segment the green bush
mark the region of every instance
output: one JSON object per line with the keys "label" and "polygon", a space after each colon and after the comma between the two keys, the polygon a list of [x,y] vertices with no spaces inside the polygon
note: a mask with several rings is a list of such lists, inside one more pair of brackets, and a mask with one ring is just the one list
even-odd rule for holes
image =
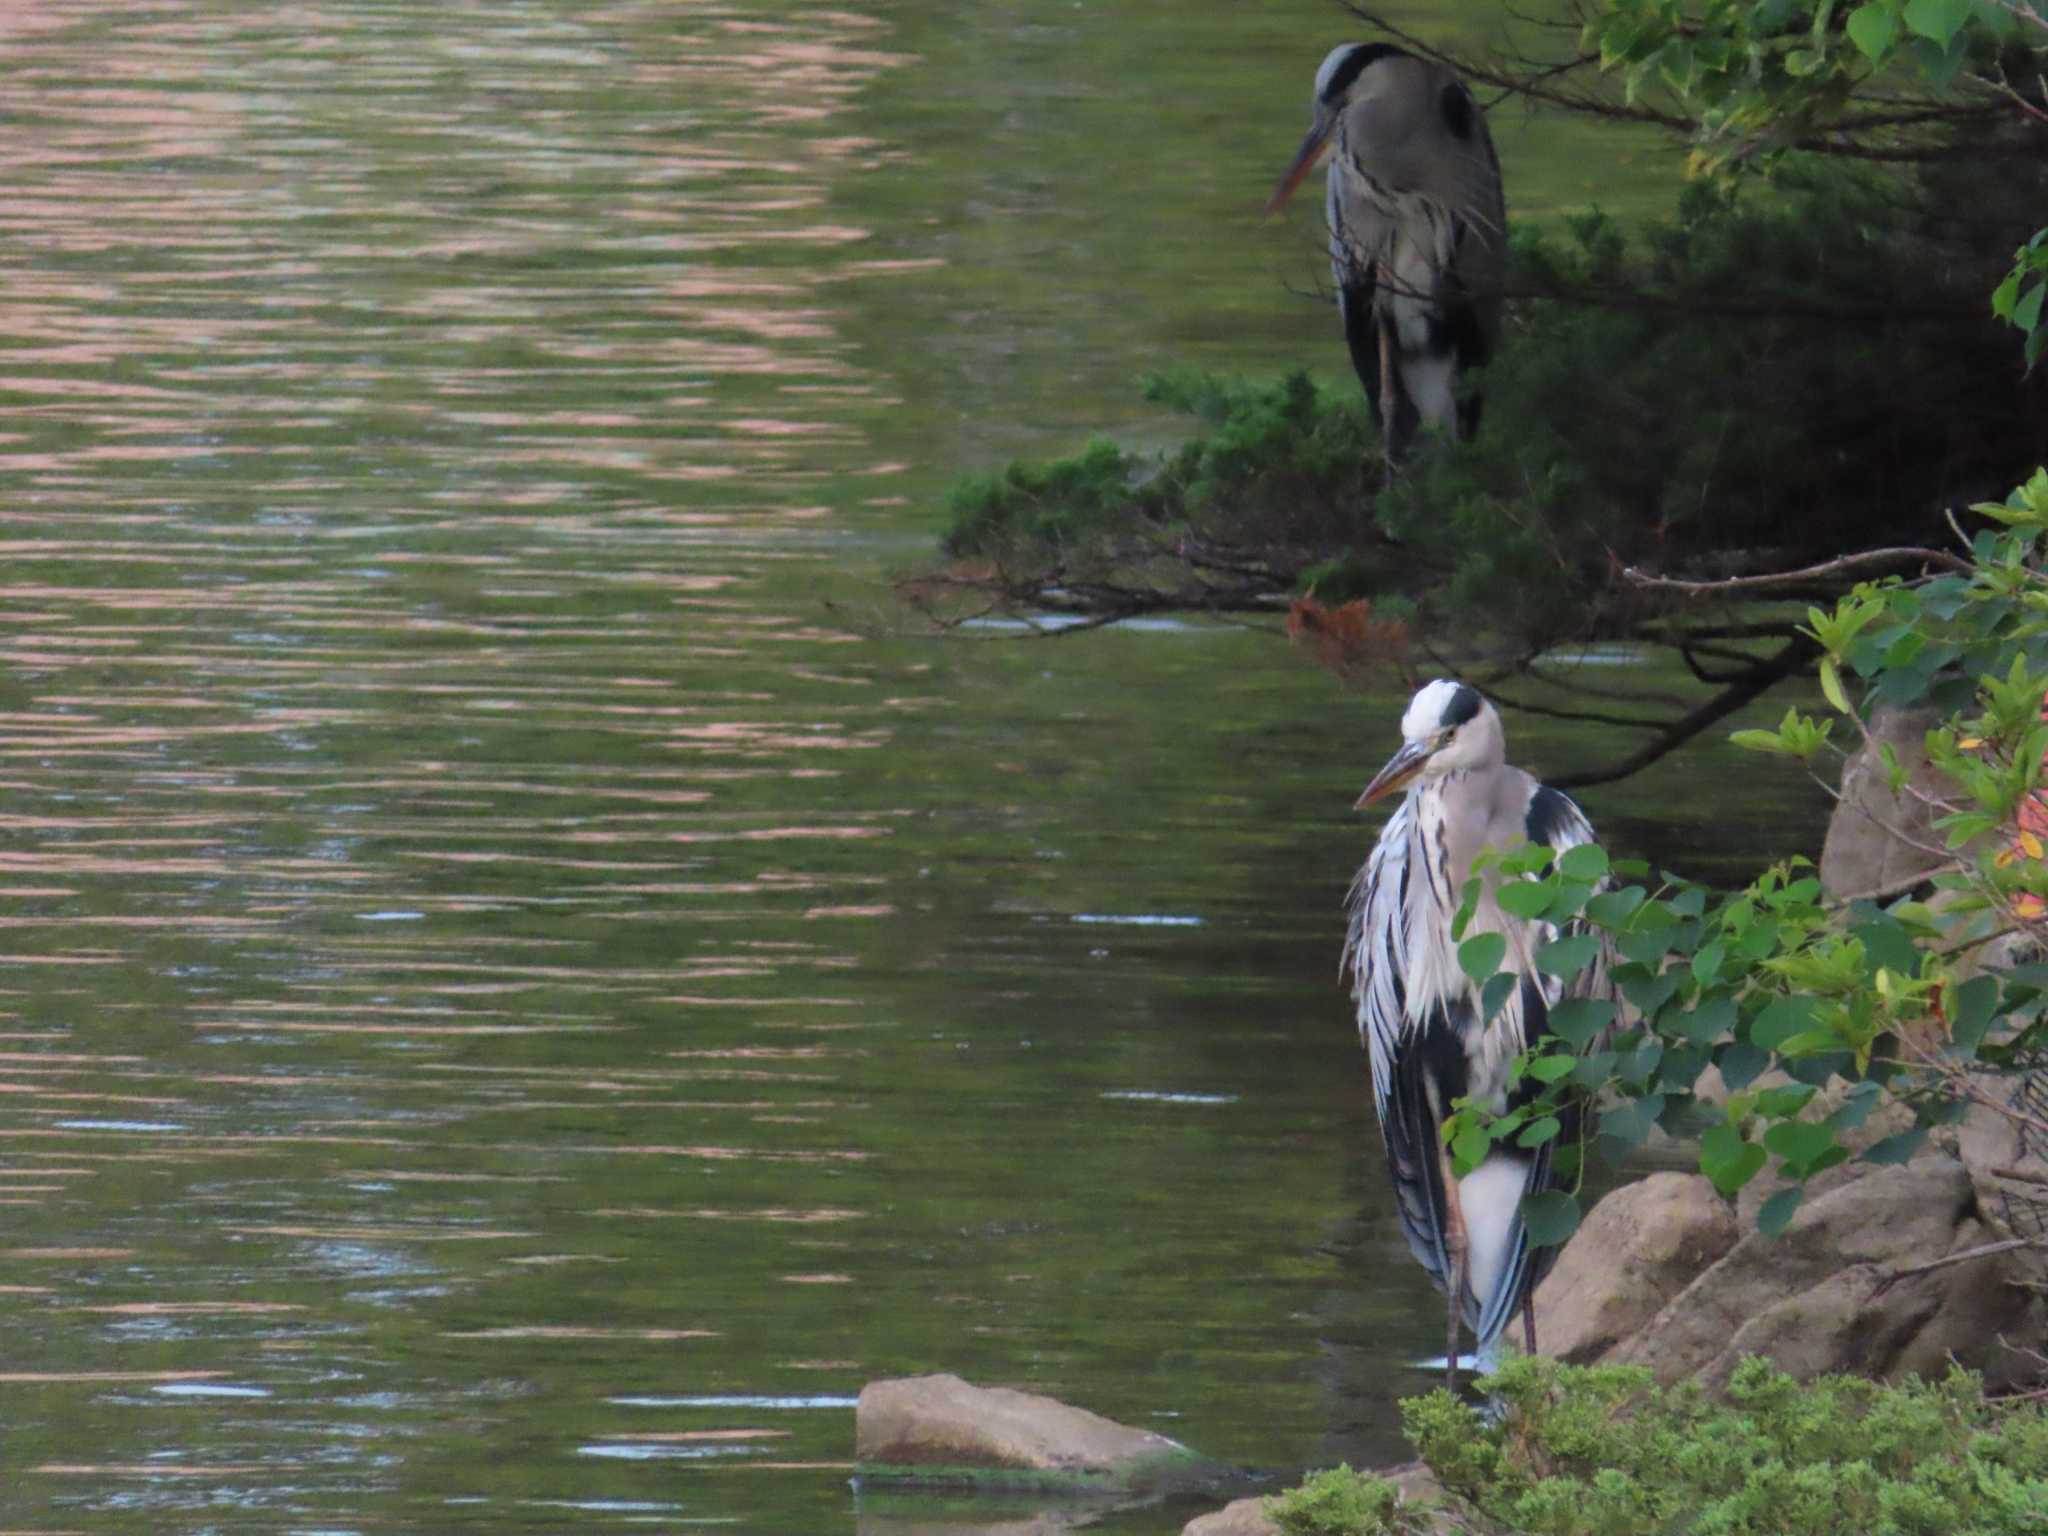
{"label": "green bush", "polygon": [[1398,1490],[1386,1480],[1342,1466],[1311,1475],[1300,1486],[1267,1502],[1266,1513],[1287,1536],[1404,1536],[1417,1528],[1410,1514],[1401,1509]]}
{"label": "green bush", "polygon": [[[1957,1370],[1945,1380],[1890,1386],[1842,1376],[1799,1384],[1760,1359],[1739,1366],[1723,1401],[1690,1387],[1659,1391],[1640,1367],[1566,1367],[1541,1359],[1517,1358],[1486,1383],[1505,1410],[1490,1417],[1442,1389],[1402,1405],[1406,1433],[1445,1487],[1464,1502],[1448,1514],[1466,1529],[1560,1536],[2020,1536],[2048,1531],[2048,1417],[2037,1404],[2001,1405],[1986,1401],[1977,1378]],[[1394,1506],[1391,1484],[1341,1468],[1319,1474],[1268,1507],[1289,1536],[1336,1536],[1422,1529],[1417,1512]]]}

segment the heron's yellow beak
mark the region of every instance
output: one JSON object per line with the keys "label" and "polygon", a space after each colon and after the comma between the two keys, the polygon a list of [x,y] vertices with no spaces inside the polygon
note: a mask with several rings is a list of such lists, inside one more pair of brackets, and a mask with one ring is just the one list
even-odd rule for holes
{"label": "heron's yellow beak", "polygon": [[1319,116],[1303,141],[1294,160],[1266,204],[1264,212],[1270,215],[1284,206],[1321,157],[1335,123],[1334,116]]}
{"label": "heron's yellow beak", "polygon": [[1443,742],[1441,736],[1435,736],[1419,741],[1406,743],[1369,783],[1354,805],[1354,809],[1363,809],[1378,800],[1405,788],[1415,779],[1429,759]]}

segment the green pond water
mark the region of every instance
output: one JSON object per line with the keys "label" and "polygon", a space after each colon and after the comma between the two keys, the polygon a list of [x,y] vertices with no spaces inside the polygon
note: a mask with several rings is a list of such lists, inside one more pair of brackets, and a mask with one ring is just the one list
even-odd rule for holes
{"label": "green pond water", "polygon": [[[888,599],[889,576],[930,554],[952,477],[1101,431],[1167,441],[1133,381],[1155,366],[1344,369],[1332,316],[1316,302],[1316,198],[1276,224],[1253,215],[1298,139],[1315,62],[1354,27],[1330,5],[566,3],[47,4],[0,16],[0,1533],[898,1529],[849,1487],[854,1397],[867,1379],[936,1370],[1054,1393],[1254,1469],[1398,1457],[1397,1398],[1425,1386],[1443,1315],[1394,1228],[1338,959],[1341,895],[1374,830],[1349,805],[1394,738],[1399,699],[1347,691],[1263,626],[1154,624],[1047,641],[912,633]],[[1817,795],[1712,741],[1585,802],[1615,845],[1711,876],[1817,840]],[[1668,162],[1505,105],[1495,115],[1515,209],[1642,200]],[[1556,773],[1615,756],[1608,733],[1512,720],[1517,760]],[[1187,1510],[1151,1509],[1112,1528],[1174,1530]]]}

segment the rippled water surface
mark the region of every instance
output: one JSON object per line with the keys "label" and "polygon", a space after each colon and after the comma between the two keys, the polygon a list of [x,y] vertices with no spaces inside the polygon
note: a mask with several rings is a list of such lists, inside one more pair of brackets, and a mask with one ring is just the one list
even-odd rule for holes
{"label": "rippled water surface", "polygon": [[[1287,290],[1313,263],[1312,224],[1261,228],[1250,214],[1294,144],[1312,64],[1345,26],[1324,6],[779,7],[770,3],[97,5],[68,0],[0,16],[0,1492],[0,1531],[853,1529],[852,1398],[870,1377],[941,1369],[1060,1394],[1258,1468],[1395,1455],[1393,1407],[1442,1318],[1385,1212],[1355,1043],[1335,981],[1336,903],[1366,840],[1348,801],[1392,734],[1390,701],[1346,694],[1262,629],[1165,625],[1044,642],[907,635],[886,598],[889,572],[929,551],[950,477],[1102,427],[1157,433],[1130,381],[1159,364],[1343,366],[1326,314]],[[1802,824],[1806,801],[1740,784],[1716,751],[1589,800],[1620,840],[1676,860],[1707,841],[1670,815],[1682,781],[1721,801],[1714,853]],[[1502,122],[1503,149],[1536,208],[1584,197],[1534,126]],[[1609,743],[1515,726],[1523,758],[1543,767],[1608,755]]]}

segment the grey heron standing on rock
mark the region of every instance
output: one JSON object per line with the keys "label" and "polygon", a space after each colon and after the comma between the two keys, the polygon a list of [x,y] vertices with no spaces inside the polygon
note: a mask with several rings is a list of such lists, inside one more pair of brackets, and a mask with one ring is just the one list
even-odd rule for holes
{"label": "grey heron standing on rock", "polygon": [[1457,385],[1464,371],[1487,361],[1498,331],[1505,259],[1505,211],[1499,163],[1482,114],[1468,89],[1450,70],[1385,43],[1340,45],[1325,58],[1315,79],[1310,131],[1267,205],[1268,213],[1282,207],[1327,148],[1331,150],[1326,202],[1332,264],[1349,352],[1381,428],[1389,461],[1406,459],[1424,422],[1464,438],[1478,425],[1479,397],[1458,398]]}
{"label": "grey heron standing on rock", "polygon": [[[1413,1253],[1448,1299],[1448,1378],[1456,1386],[1460,1320],[1469,1326],[1482,1352],[1521,1311],[1529,1352],[1536,1350],[1531,1296],[1557,1250],[1530,1246],[1521,1213],[1523,1196],[1551,1187],[1551,1143],[1530,1149],[1496,1144],[1478,1168],[1457,1179],[1440,1129],[1461,1096],[1507,1111],[1528,1087],[1509,1083],[1509,1064],[1548,1030],[1548,1013],[1565,995],[1564,983],[1534,967],[1536,948],[1559,935],[1549,923],[1510,916],[1494,899],[1499,876],[1488,874],[1466,933],[1500,933],[1507,943],[1503,967],[1519,980],[1492,1021],[1483,1017],[1479,991],[1460,967],[1452,923],[1479,851],[1540,842],[1560,851],[1593,840],[1593,828],[1573,800],[1505,762],[1502,723],[1494,708],[1468,685],[1437,679],[1416,693],[1401,721],[1403,745],[1364,789],[1358,807],[1408,789],[1352,887],[1345,964],[1349,970],[1401,1227]],[[1609,996],[1604,963],[1597,959],[1573,984],[1574,995]]]}

